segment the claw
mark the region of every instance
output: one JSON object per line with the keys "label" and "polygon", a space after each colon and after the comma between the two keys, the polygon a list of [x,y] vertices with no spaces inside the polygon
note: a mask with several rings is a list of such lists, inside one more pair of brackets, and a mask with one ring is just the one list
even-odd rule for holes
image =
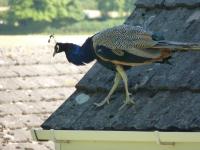
{"label": "claw", "polygon": [[[127,95],[126,99],[123,105],[118,109],[119,111],[123,109],[126,105],[135,105],[135,102],[133,98],[130,98],[129,94],[128,97]],[[130,96],[131,94],[129,92]]]}
{"label": "claw", "polygon": [[120,73],[116,73],[113,86],[112,87],[105,99],[99,103],[94,103],[94,105],[97,105],[95,106],[100,107],[107,103],[108,105],[109,103],[110,98],[118,86],[119,82],[120,82],[121,78],[119,74]]}
{"label": "claw", "polygon": [[95,106],[100,107],[106,104],[106,103],[109,104],[109,98],[106,97],[104,100],[99,103],[94,103],[94,105],[97,105]]}

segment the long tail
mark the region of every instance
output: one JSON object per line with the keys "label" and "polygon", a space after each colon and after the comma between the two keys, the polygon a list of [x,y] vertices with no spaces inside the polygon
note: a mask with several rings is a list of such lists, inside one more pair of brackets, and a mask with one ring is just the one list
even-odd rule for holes
{"label": "long tail", "polygon": [[162,48],[160,49],[164,48],[169,49],[172,51],[191,51],[189,50],[194,51],[200,51],[200,43],[193,43],[181,42],[177,42],[162,40],[164,41],[160,41],[153,47],[156,48]]}

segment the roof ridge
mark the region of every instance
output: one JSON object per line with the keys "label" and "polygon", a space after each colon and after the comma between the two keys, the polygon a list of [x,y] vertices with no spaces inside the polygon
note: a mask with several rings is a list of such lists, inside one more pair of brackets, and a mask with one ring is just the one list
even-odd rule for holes
{"label": "roof ridge", "polygon": [[200,1],[198,0],[189,0],[191,1],[185,0],[138,0],[135,4],[137,8],[145,8],[152,9],[156,8],[165,9],[172,9],[181,8],[179,7],[184,8],[182,7],[190,9],[199,8],[200,6]]}

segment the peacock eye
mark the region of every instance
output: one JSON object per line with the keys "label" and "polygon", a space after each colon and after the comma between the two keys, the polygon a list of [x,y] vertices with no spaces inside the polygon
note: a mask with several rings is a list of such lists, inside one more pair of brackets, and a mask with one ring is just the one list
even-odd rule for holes
{"label": "peacock eye", "polygon": [[56,45],[55,49],[56,47],[56,52],[59,52],[59,45]]}

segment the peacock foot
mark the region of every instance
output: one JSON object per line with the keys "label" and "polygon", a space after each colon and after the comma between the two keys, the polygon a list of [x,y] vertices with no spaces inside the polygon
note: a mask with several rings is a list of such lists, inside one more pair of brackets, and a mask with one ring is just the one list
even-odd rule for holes
{"label": "peacock foot", "polygon": [[99,103],[94,103],[94,105],[97,105],[95,106],[100,107],[106,104],[106,103],[109,104],[110,102],[109,101],[110,97],[107,97]]}
{"label": "peacock foot", "polygon": [[134,105],[135,103],[134,98],[129,96],[132,94],[129,94],[128,97],[127,95],[123,105],[118,109],[121,110],[126,106],[129,105]]}

